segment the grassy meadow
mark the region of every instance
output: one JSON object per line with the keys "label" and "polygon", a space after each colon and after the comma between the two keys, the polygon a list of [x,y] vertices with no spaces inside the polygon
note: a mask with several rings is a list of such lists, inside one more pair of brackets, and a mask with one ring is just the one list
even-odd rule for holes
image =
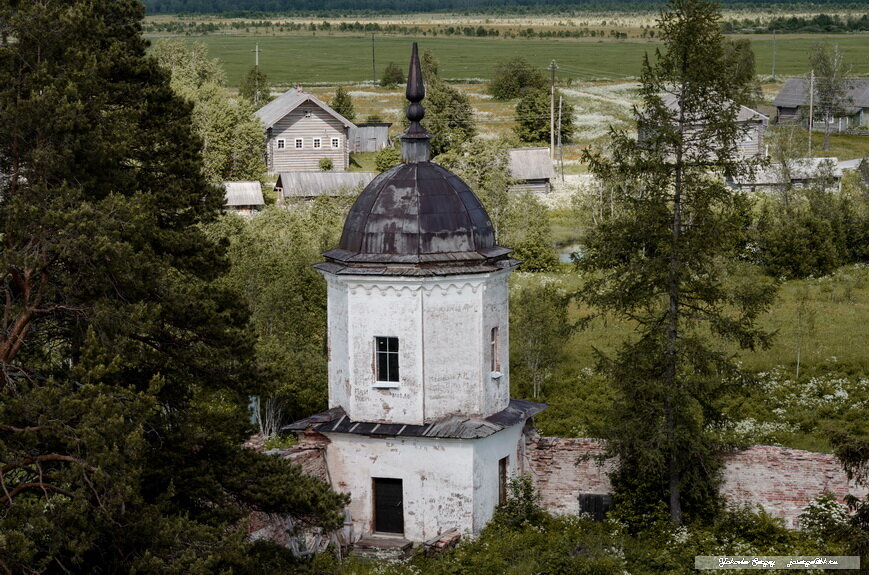
{"label": "grassy meadow", "polygon": [[[377,36],[374,41],[375,75],[378,80],[389,61],[405,66],[411,42],[418,41],[423,50],[431,50],[440,61],[441,76],[449,79],[484,80],[491,77],[495,64],[502,59],[521,56],[543,69],[555,58],[559,65],[558,78],[577,81],[634,79],[639,75],[645,53],[653,54],[659,44],[653,40],[637,39],[618,40],[609,38],[547,39]],[[236,87],[253,63],[256,43],[261,47],[260,66],[276,86],[353,84],[372,81],[372,36],[318,33],[277,35],[211,34],[200,36],[184,36],[191,41],[202,41],[208,46],[210,55],[219,59],[225,68],[229,85]],[[812,45],[823,40],[838,44],[856,75],[869,75],[869,44],[862,35],[778,35],[776,39],[776,76],[801,75],[808,71],[807,55]],[[772,74],[772,35],[749,35],[744,37],[750,39],[755,51],[758,74]]]}

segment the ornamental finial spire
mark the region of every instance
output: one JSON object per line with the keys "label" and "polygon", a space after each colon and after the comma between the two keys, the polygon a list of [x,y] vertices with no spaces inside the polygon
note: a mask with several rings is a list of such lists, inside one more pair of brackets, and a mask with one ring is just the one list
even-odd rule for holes
{"label": "ornamental finial spire", "polygon": [[429,139],[431,135],[427,133],[420,123],[425,114],[423,106],[419,103],[425,98],[425,90],[418,52],[418,46],[416,42],[413,43],[406,92],[406,97],[410,103],[407,108],[406,116],[409,122],[409,128],[401,135],[402,143],[402,156],[405,163],[415,163],[429,161],[430,157]]}

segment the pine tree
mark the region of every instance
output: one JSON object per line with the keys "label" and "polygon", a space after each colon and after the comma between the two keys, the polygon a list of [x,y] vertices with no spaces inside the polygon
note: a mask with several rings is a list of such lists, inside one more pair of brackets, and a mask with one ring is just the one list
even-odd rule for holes
{"label": "pine tree", "polygon": [[741,131],[735,122],[738,107],[734,100],[743,87],[733,84],[732,60],[725,52],[717,5],[704,0],[670,0],[658,23],[665,50],[644,61],[640,92],[643,105],[637,110],[639,139],[623,131],[613,131],[609,155],[587,154],[593,172],[614,191],[614,210],[599,220],[587,237],[581,265],[590,278],[580,295],[588,304],[636,323],[638,333],[612,357],[601,357],[599,368],[608,374],[619,395],[609,419],[607,450],[620,461],[612,477],[618,503],[642,516],[666,501],[672,522],[681,523],[685,511],[693,517],[716,510],[719,447],[711,430],[723,418],[722,403],[729,386],[738,380],[738,370],[716,341],[730,341],[745,349],[768,343],[768,336],[756,328],[755,321],[771,302],[773,291],[770,282],[751,277],[753,270],[736,258],[744,242],[749,212],[745,198],[730,191],[723,178],[739,169],[735,153]]}
{"label": "pine tree", "polygon": [[353,106],[352,99],[349,93],[341,86],[339,86],[336,91],[335,95],[330,104],[333,109],[350,121],[354,120],[355,116],[355,112]]}
{"label": "pine tree", "polygon": [[227,266],[220,246],[205,235],[201,226],[219,215],[223,191],[204,180],[200,140],[191,127],[191,107],[170,89],[168,74],[146,55],[140,31],[142,5],[136,1],[46,0],[38,3],[0,2],[0,223],[3,231],[4,309],[0,339],[0,485],[0,569],[4,572],[75,572],[204,573],[286,569],[286,554],[277,547],[248,542],[244,520],[251,510],[290,515],[329,527],[340,525],[343,498],[282,460],[241,448],[249,432],[246,396],[258,390],[246,313],[237,294],[214,282]]}
{"label": "pine tree", "polygon": [[253,66],[245,76],[239,88],[239,95],[258,108],[264,106],[271,99],[271,90],[267,75],[260,70],[258,66]]}

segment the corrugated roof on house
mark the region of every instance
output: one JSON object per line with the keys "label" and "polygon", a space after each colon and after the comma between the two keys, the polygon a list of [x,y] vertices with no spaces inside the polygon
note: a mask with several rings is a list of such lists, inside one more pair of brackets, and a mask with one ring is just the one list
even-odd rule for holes
{"label": "corrugated roof on house", "polygon": [[[736,120],[738,122],[759,121],[766,124],[769,120],[769,117],[756,110],[740,105]],[[665,106],[672,110],[678,110],[678,100],[675,94],[667,93],[661,96],[661,99]]]}
{"label": "corrugated roof on house", "polygon": [[256,181],[242,181],[238,182],[224,182],[226,205],[230,207],[239,206],[261,206],[265,204],[263,196],[260,182]]}
{"label": "corrugated roof on house", "polygon": [[[800,158],[789,161],[788,165],[791,182],[820,179],[828,176],[839,180],[842,176],[842,170],[836,157],[829,158]],[[781,163],[773,163],[766,166],[755,169],[753,174],[741,175],[733,180],[741,186],[761,185],[783,185],[788,183],[783,176],[785,172]]]}
{"label": "corrugated roof on house", "polygon": [[319,107],[334,117],[346,127],[351,128],[356,126],[352,122],[338,113],[329,106],[314,96],[297,88],[294,88],[287,91],[255,112],[267,129],[270,128],[289,113],[297,108],[306,102],[310,102]]}
{"label": "corrugated roof on house", "polygon": [[518,180],[527,180],[550,179],[556,176],[549,154],[549,147],[528,147],[526,148],[516,148],[508,150],[509,158],[508,164],[510,172],[512,178]]}
{"label": "corrugated roof on house", "polygon": [[525,400],[511,399],[507,408],[486,418],[475,416],[449,416],[427,424],[414,424],[363,422],[357,422],[348,418],[343,408],[337,407],[295,422],[282,429],[291,431],[303,431],[309,428],[319,432],[329,432],[365,435],[404,437],[426,437],[468,439],[484,438],[523,421],[544,410],[546,405]]}
{"label": "corrugated roof on house", "polygon": [[[773,104],[778,107],[787,108],[794,108],[807,105],[808,101],[809,80],[804,78],[788,78],[775,98]],[[849,101],[846,107],[847,114],[854,113],[860,108],[869,108],[869,78],[854,78],[848,80],[847,97]]]}
{"label": "corrugated roof on house", "polygon": [[377,174],[373,172],[328,172],[319,171],[315,172],[280,172],[275,187],[281,189],[284,197],[311,197],[336,195],[363,187],[372,181]]}

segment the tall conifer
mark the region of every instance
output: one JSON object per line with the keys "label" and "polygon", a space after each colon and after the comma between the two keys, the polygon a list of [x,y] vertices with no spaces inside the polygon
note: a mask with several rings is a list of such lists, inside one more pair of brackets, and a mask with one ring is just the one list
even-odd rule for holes
{"label": "tall conifer", "polygon": [[0,210],[3,306],[0,357],[0,571],[8,573],[212,573],[261,569],[283,553],[248,542],[244,520],[251,510],[290,515],[326,526],[339,525],[342,498],[281,460],[261,455],[240,446],[249,433],[247,395],[257,391],[244,310],[238,296],[214,283],[227,264],[219,245],[207,239],[199,224],[215,219],[223,202],[223,192],[204,181],[200,141],[191,129],[191,107],[171,91],[168,74],[146,55],[139,24],[144,12],[139,1],[44,0],[40,2],[0,1]]}
{"label": "tall conifer", "polygon": [[734,82],[733,59],[724,48],[717,5],[705,0],[670,0],[658,23],[664,50],[644,62],[640,90],[642,103],[636,110],[639,138],[622,131],[613,131],[610,154],[589,154],[592,171],[614,192],[614,209],[590,231],[581,265],[591,278],[581,294],[586,303],[637,323],[637,334],[612,357],[601,357],[601,365],[620,392],[607,429],[608,451],[620,461],[612,478],[618,501],[643,514],[666,501],[672,522],[680,523],[686,511],[695,516],[715,509],[720,452],[711,429],[722,419],[722,400],[729,382],[738,380],[736,367],[718,342],[731,341],[746,349],[765,344],[768,337],[754,326],[756,317],[769,306],[773,291],[768,282],[748,278],[749,270],[735,258],[744,242],[748,211],[745,198],[730,191],[723,178],[741,169],[736,153],[741,131],[737,124],[738,100],[744,87]]}

